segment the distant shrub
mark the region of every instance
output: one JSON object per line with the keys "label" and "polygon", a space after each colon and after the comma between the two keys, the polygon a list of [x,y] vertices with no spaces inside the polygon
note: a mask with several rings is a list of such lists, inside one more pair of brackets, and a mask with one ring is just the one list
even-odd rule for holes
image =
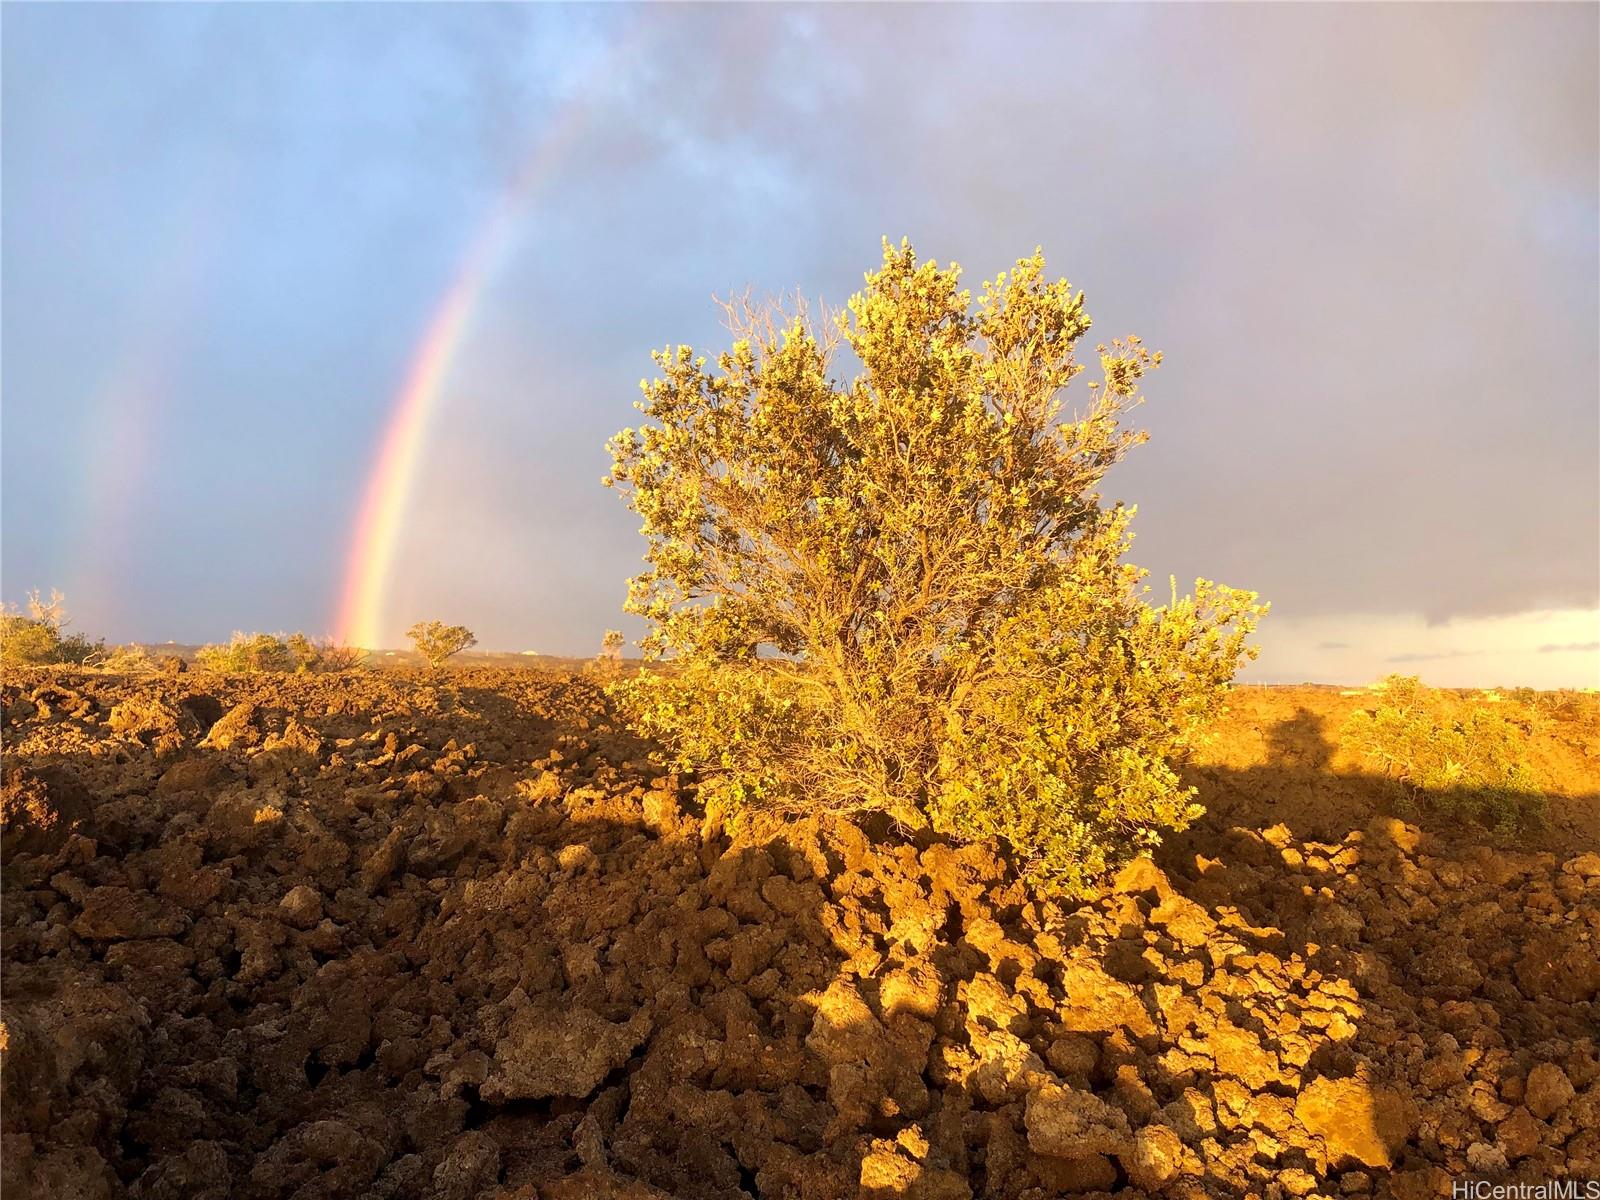
{"label": "distant shrub", "polygon": [[293,671],[297,665],[294,653],[285,638],[272,634],[235,632],[227,645],[208,645],[201,648],[196,655],[196,664],[205,669],[230,674],[250,674]]}
{"label": "distant shrub", "polygon": [[364,651],[340,644],[331,639],[313,639],[300,632],[289,634],[246,633],[235,632],[229,644],[204,646],[196,655],[196,663],[202,668],[230,674],[335,672],[354,669],[364,664]]}
{"label": "distant shrub", "polygon": [[162,664],[143,647],[136,644],[116,646],[95,659],[93,665],[99,669],[114,674],[141,674],[152,673],[162,669]]}
{"label": "distant shrub", "polygon": [[463,626],[451,626],[439,621],[428,621],[415,623],[407,633],[416,650],[428,663],[430,667],[437,669],[450,657],[476,644],[477,639],[474,634]]}
{"label": "distant shrub", "polygon": [[1385,679],[1374,692],[1372,706],[1356,711],[1346,720],[1343,741],[1393,783],[1403,810],[1424,806],[1446,815],[1480,821],[1504,833],[1521,832],[1541,820],[1545,802],[1527,758],[1527,745],[1539,718],[1520,702],[1480,697],[1470,698],[1424,686],[1417,677],[1394,675]]}
{"label": "distant shrub", "polygon": [[603,637],[600,652],[592,662],[584,668],[605,679],[615,678],[621,672],[623,651],[626,643],[624,635],[619,630],[607,630]]}
{"label": "distant shrub", "polygon": [[359,648],[343,644],[331,638],[313,639],[297,632],[288,636],[285,641],[297,672],[334,673],[358,669],[365,664],[366,653]]}
{"label": "distant shrub", "polygon": [[63,594],[53,590],[48,600],[43,599],[39,591],[34,589],[28,596],[26,613],[10,606],[0,616],[0,661],[9,666],[32,665],[84,665],[104,652],[104,642],[92,640],[80,633],[66,633],[68,621]]}
{"label": "distant shrub", "polygon": [[[1074,891],[1200,811],[1170,765],[1218,708],[1264,608],[1252,594],[1198,581],[1194,595],[1152,608],[1139,569],[1123,562],[1132,510],[1100,503],[1099,481],[1144,435],[1120,422],[1140,402],[1139,379],[1161,361],[1133,337],[1096,347],[1102,376],[1073,414],[1064,410],[1064,389],[1083,369],[1075,350],[1091,325],[1080,294],[1047,279],[1038,253],[986,286],[975,310],[958,274],[886,243],[881,267],[833,323],[730,304],[734,343],[710,368],[687,347],[661,352],[639,407],[651,423],[613,438],[610,483],[643,520],[649,569],[632,582],[627,608],[653,625],[642,644],[649,667],[611,688],[638,730],[662,744],[677,767],[699,771],[708,810],[735,818],[752,811],[875,810],[964,839],[1005,838],[1034,879]],[[834,380],[832,351],[842,338],[864,371],[847,385]]]}

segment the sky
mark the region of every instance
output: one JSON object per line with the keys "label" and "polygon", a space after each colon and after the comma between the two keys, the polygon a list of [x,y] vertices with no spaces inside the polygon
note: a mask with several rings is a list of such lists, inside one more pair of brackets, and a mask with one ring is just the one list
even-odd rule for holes
{"label": "sky", "polygon": [[[372,641],[394,646],[424,616],[468,624],[487,648],[592,654],[608,626],[641,632],[619,609],[644,547],[634,516],[601,487],[605,438],[629,423],[652,347],[725,344],[713,294],[797,291],[838,304],[859,286],[886,236],[963,266],[973,287],[1036,247],[1087,296],[1098,337],[1135,331],[1167,357],[1139,414],[1152,439],[1108,478],[1107,496],[1139,505],[1133,558],[1160,580],[1203,576],[1258,591],[1274,604],[1247,678],[1358,683],[1398,670],[1444,685],[1600,685],[1600,12],[1596,5],[971,6],[5,5],[0,21],[0,592],[62,588],[78,629],[116,641],[217,640],[236,629],[338,632],[365,577]],[[392,553],[378,570],[362,520],[373,496],[394,516]],[[381,485],[408,394],[411,469]]]}

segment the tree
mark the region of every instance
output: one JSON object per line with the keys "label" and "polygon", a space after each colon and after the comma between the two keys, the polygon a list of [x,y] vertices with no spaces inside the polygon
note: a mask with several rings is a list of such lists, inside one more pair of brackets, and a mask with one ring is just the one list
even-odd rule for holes
{"label": "tree", "polygon": [[[1046,278],[1039,252],[985,286],[975,308],[954,264],[919,263],[911,246],[885,243],[882,265],[832,322],[738,302],[727,306],[735,342],[710,365],[686,346],[654,355],[662,375],[642,386],[646,424],[612,439],[610,484],[643,520],[647,570],[631,582],[626,609],[649,620],[645,671],[612,687],[638,729],[659,741],[679,768],[699,770],[708,808],[736,818],[752,810],[876,809],[963,839],[1005,837],[1030,875],[1071,889],[1199,814],[1170,765],[1219,706],[1264,607],[1253,594],[1198,581],[1193,594],[1152,608],[1139,569],[1123,562],[1133,509],[1101,503],[1102,476],[1146,435],[1121,423],[1159,359],[1134,336],[1097,347],[1101,378],[1070,413],[1064,391],[1083,370],[1075,350],[1091,326],[1082,295]],[[840,338],[860,363],[860,375],[841,383],[831,374]]]}
{"label": "tree", "polygon": [[408,631],[407,635],[412,641],[417,652],[425,658],[431,668],[437,669],[451,656],[476,644],[476,636],[463,626],[449,626],[439,621],[415,623]]}
{"label": "tree", "polygon": [[601,659],[611,661],[620,661],[626,642],[625,638],[621,631],[612,629],[606,631],[602,640]]}

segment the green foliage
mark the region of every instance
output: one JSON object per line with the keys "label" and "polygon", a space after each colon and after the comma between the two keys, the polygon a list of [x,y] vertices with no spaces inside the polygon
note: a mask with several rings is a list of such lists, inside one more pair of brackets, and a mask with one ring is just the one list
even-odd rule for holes
{"label": "green foliage", "polygon": [[1542,818],[1545,801],[1527,758],[1527,744],[1540,719],[1538,713],[1513,700],[1469,698],[1423,686],[1417,677],[1394,675],[1384,680],[1375,691],[1372,705],[1349,716],[1342,735],[1347,745],[1394,783],[1403,809],[1422,804],[1445,815],[1480,821],[1507,835],[1526,830]]}
{"label": "green foliage", "polygon": [[236,631],[228,644],[203,646],[196,655],[196,664],[204,669],[231,674],[250,674],[293,671],[297,665],[294,653],[285,639],[276,635],[264,633],[249,634]]}
{"label": "green foliage", "polygon": [[208,645],[197,652],[196,661],[201,668],[230,674],[334,672],[356,669],[364,663],[364,652],[328,639],[313,639],[300,632],[284,635],[262,633],[248,634],[235,632],[228,645]]}
{"label": "green foliage", "polygon": [[417,622],[409,629],[407,634],[418,653],[422,655],[431,668],[437,669],[451,656],[476,644],[476,636],[463,626],[449,626],[439,621]]}
{"label": "green foliage", "polygon": [[[1074,413],[1065,409],[1065,389],[1083,369],[1075,349],[1091,325],[1081,294],[1046,278],[1039,253],[985,286],[975,308],[956,267],[919,262],[909,245],[885,245],[882,267],[831,322],[730,304],[734,343],[711,367],[687,347],[655,354],[662,376],[643,385],[646,425],[613,438],[611,484],[642,519],[649,568],[632,582],[626,609],[649,620],[645,670],[611,688],[640,731],[660,741],[679,768],[698,770],[711,812],[883,809],[907,826],[927,825],[960,838],[1004,837],[1035,878],[1074,890],[1198,812],[1168,764],[1219,706],[1263,607],[1252,594],[1198,581],[1195,594],[1155,609],[1146,602],[1142,571],[1123,562],[1132,510],[1100,502],[1102,476],[1146,435],[1122,426],[1144,375],[1161,361],[1134,336],[1097,347],[1100,375]],[[862,368],[848,384],[832,378],[833,352],[841,338]]]}
{"label": "green foliage", "polygon": [[104,641],[93,641],[82,634],[65,632],[68,623],[64,598],[59,591],[52,591],[49,600],[43,600],[38,590],[29,593],[26,613],[12,607],[0,614],[0,661],[9,666],[66,665],[85,665],[104,653]]}

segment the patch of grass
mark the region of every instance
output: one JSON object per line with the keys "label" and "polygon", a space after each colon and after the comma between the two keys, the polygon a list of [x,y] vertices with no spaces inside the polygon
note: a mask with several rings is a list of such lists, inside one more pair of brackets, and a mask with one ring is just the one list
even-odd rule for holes
{"label": "patch of grass", "polygon": [[1384,680],[1374,693],[1372,705],[1352,713],[1344,728],[1344,741],[1394,784],[1401,812],[1424,808],[1442,815],[1481,822],[1504,834],[1518,834],[1542,822],[1546,801],[1528,759],[1527,742],[1541,723],[1542,714],[1516,698],[1471,696],[1425,687],[1417,677],[1394,675]]}

